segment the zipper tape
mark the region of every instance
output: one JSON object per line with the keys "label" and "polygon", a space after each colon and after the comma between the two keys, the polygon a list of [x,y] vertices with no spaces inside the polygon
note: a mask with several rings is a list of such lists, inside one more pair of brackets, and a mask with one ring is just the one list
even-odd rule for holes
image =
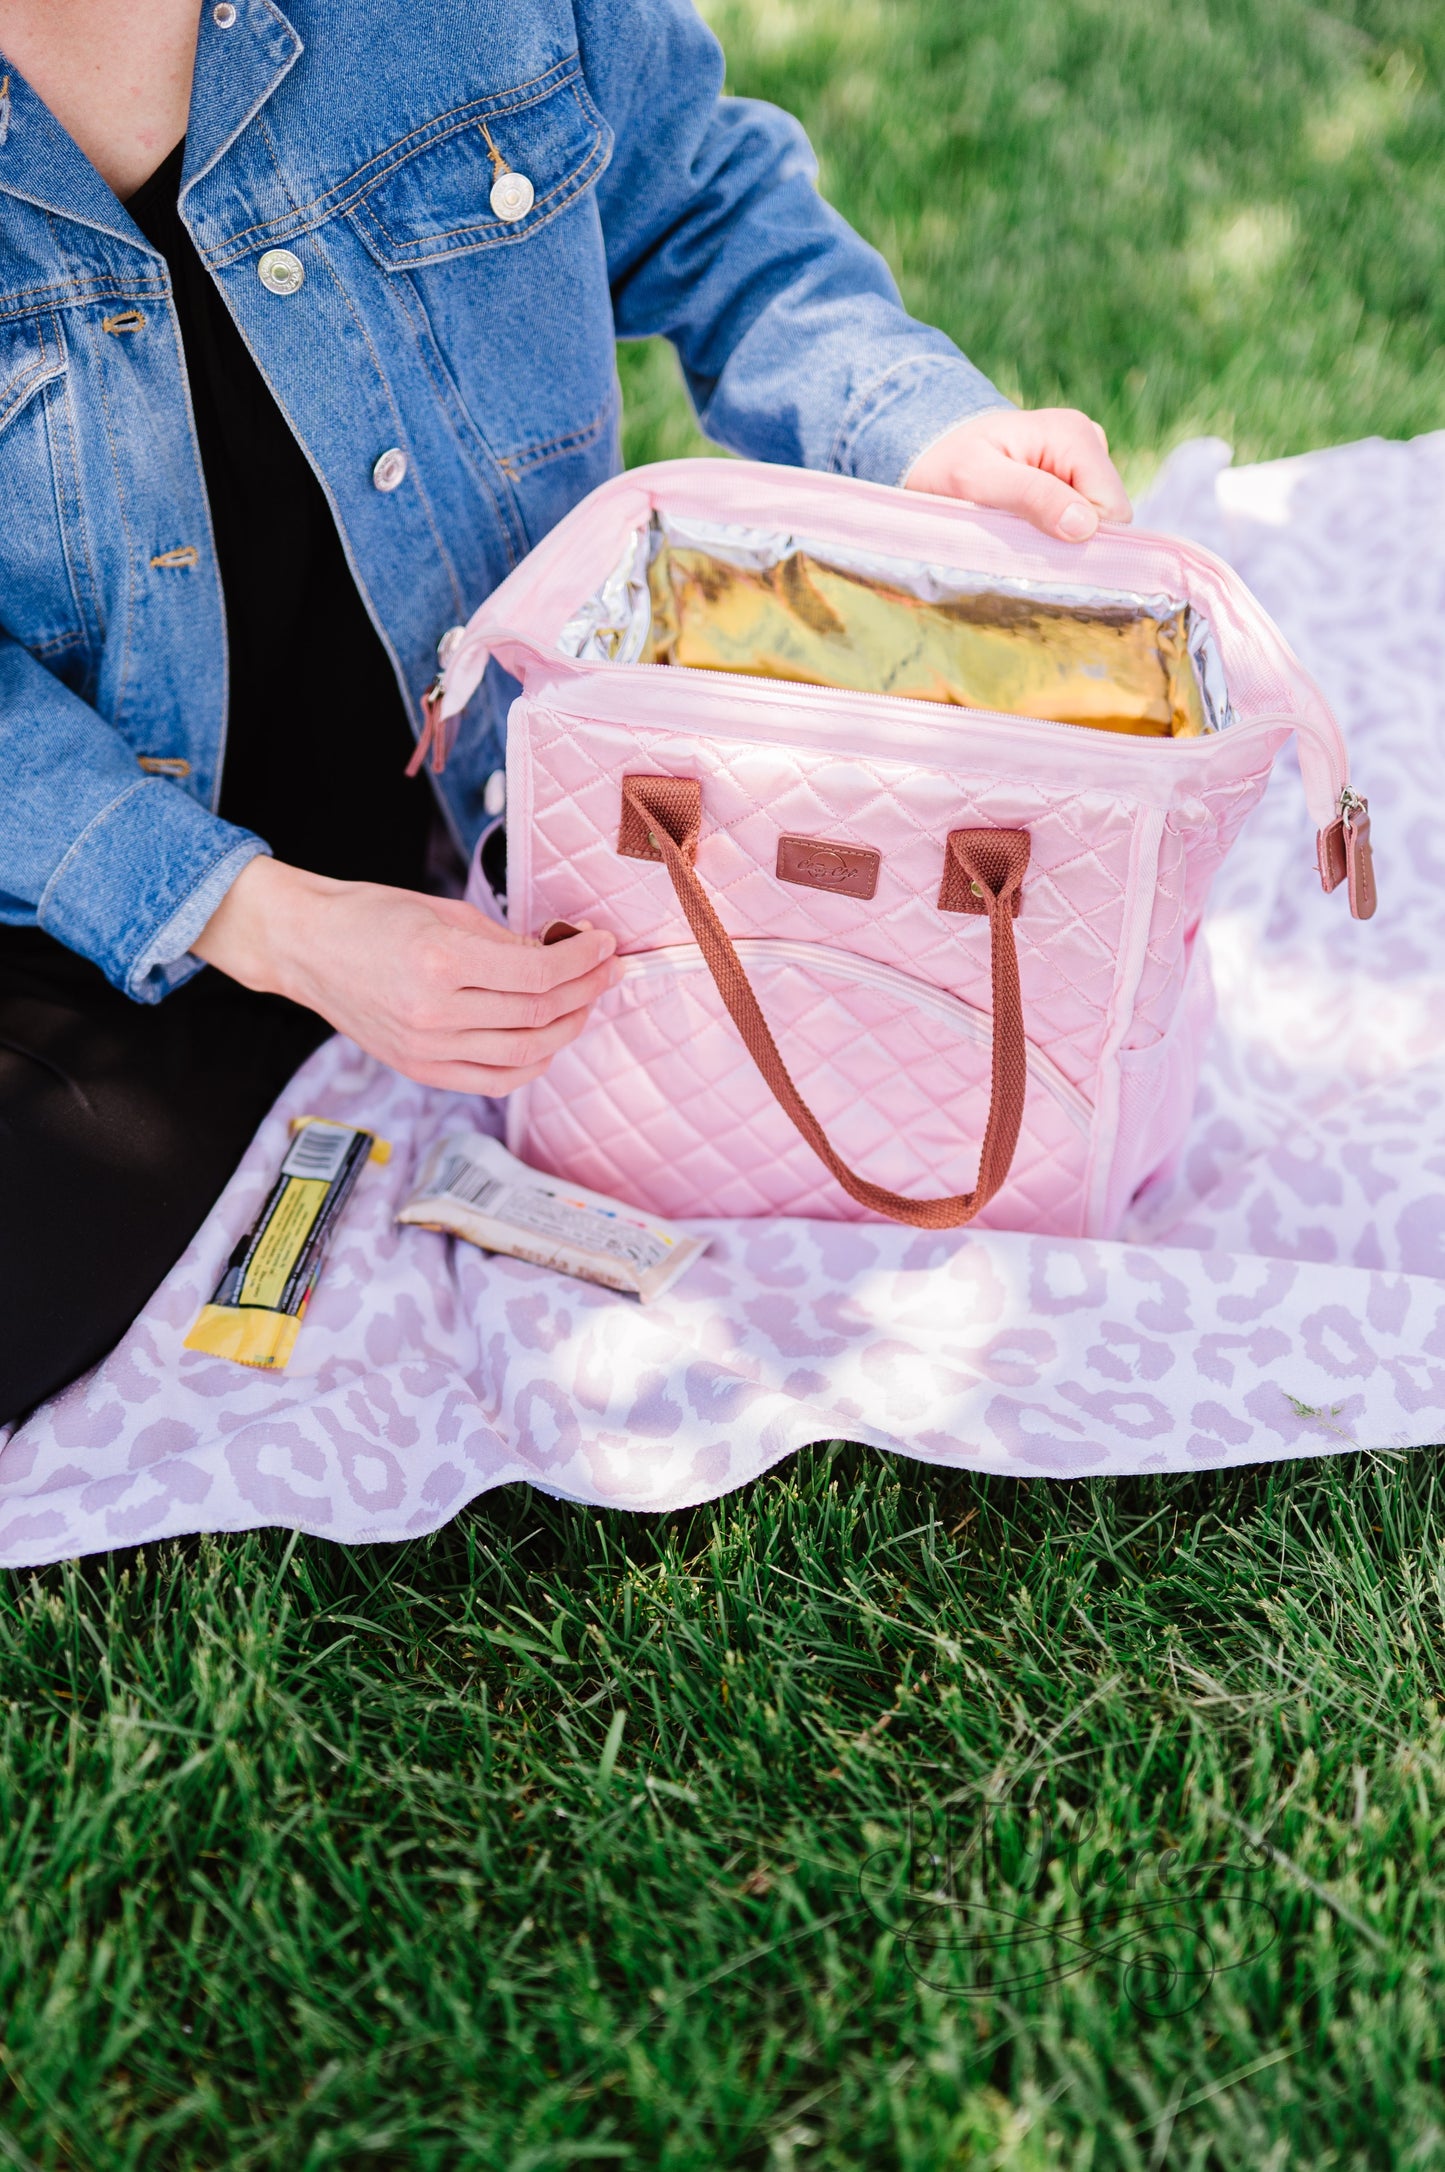
{"label": "zipper tape", "polygon": [[[770,966],[790,964],[849,986],[868,986],[894,994],[947,1023],[973,1046],[991,1052],[993,1032],[992,1015],[957,996],[878,961],[789,938],[733,938],[734,949],[751,974],[756,967],[764,976]],[[623,975],[620,987],[697,972],[713,985],[707,964],[697,944],[687,943],[627,954],[622,958]],[[1028,1041],[1025,1056],[1030,1076],[1060,1105],[1081,1134],[1088,1135],[1093,1121],[1093,1105],[1040,1048]]]}

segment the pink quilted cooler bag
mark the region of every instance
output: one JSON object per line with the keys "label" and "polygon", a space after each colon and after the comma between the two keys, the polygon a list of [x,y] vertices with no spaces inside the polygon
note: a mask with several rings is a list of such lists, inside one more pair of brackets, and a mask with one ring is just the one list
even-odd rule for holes
{"label": "pink quilted cooler bag", "polygon": [[[565,519],[477,611],[444,674],[440,719],[458,714],[493,656],[523,684],[510,716],[507,765],[508,920],[526,934],[585,919],[615,932],[626,969],[581,1036],[508,1105],[509,1147],[533,1166],[671,1217],[890,1218],[930,1230],[968,1224],[1072,1236],[1113,1234],[1132,1195],[1176,1154],[1189,1120],[1212,1000],[1199,926],[1212,878],[1293,733],[1327,890],[1345,882],[1357,918],[1374,909],[1366,806],[1350,790],[1344,741],[1323,697],[1242,583],[1209,552],[1157,535],[1108,528],[1084,546],[1061,544],[1006,516],[820,473],[703,459],[634,470],[600,488]],[[846,568],[926,569],[933,593],[1166,598],[1184,606],[1217,726],[1196,737],[1143,737],[926,700],[625,658],[638,644],[626,604],[644,596],[648,539],[662,521],[745,556],[770,538]]]}

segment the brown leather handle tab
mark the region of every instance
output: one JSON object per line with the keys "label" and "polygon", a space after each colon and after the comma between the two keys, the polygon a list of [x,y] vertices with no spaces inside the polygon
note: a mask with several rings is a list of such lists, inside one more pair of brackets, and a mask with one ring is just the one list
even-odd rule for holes
{"label": "brown leather handle tab", "polygon": [[684,854],[690,867],[694,863],[701,824],[701,785],[696,779],[659,776],[624,777],[622,810],[618,843],[619,854],[659,862],[664,858],[660,833],[664,832]]}
{"label": "brown leather handle tab", "polygon": [[693,867],[701,822],[701,788],[696,780],[640,776],[623,778],[619,851],[665,864],[682,909],[720,995],[762,1077],[793,1124],[847,1194],[865,1208],[911,1226],[931,1230],[953,1229],[969,1223],[997,1193],[1007,1176],[1018,1140],[1026,1093],[1026,1046],[1013,924],[1014,902],[1030,855],[1026,831],[969,831],[950,834],[950,859],[956,852],[967,883],[982,886],[991,935],[994,1023],[991,1097],[975,1188],[970,1194],[924,1201],[908,1199],[857,1175],[842,1161],[791,1079],[730,938],[720,923]]}
{"label": "brown leather handle tab", "polygon": [[1030,841],[1027,831],[976,829],[950,832],[946,842],[945,868],[938,899],[939,910],[986,916],[991,910],[990,899],[996,897],[1000,903],[1007,903],[1012,918],[1018,918],[1022,902],[1022,880],[1030,857]]}

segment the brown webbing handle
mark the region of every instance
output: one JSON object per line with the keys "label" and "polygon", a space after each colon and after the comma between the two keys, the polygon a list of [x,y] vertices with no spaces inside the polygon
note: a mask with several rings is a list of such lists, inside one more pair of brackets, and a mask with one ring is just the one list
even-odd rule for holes
{"label": "brown webbing handle", "polygon": [[1026,1091],[1026,1048],[1013,920],[1031,846],[1027,831],[989,830],[955,831],[947,839],[951,874],[963,877],[974,910],[986,913],[990,924],[993,1010],[992,1088],[975,1189],[967,1195],[914,1201],[860,1177],[841,1160],[789,1075],[732,942],[720,922],[693,867],[701,824],[701,785],[694,779],[653,776],[624,777],[620,850],[631,856],[660,860],[667,868],[680,904],[719,993],[761,1075],[796,1128],[848,1195],[862,1206],[906,1224],[928,1230],[953,1229],[970,1222],[996,1194],[1007,1177],[1019,1136]]}

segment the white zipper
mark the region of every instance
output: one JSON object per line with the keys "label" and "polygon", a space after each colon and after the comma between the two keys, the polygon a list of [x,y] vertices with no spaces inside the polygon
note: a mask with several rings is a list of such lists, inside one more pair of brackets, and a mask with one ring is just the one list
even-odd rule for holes
{"label": "white zipper", "polygon": [[[865,985],[898,994],[952,1026],[974,1046],[990,1052],[993,1038],[993,1016],[946,990],[879,962],[805,941],[765,938],[738,938],[732,945],[746,967],[783,963],[797,964],[820,976],[853,985]],[[1061,1106],[1082,1135],[1091,1133],[1094,1111],[1088,1099],[1041,1049],[1026,1041],[1028,1074]],[[711,973],[698,945],[686,942],[623,956],[623,984],[682,973]]]}

